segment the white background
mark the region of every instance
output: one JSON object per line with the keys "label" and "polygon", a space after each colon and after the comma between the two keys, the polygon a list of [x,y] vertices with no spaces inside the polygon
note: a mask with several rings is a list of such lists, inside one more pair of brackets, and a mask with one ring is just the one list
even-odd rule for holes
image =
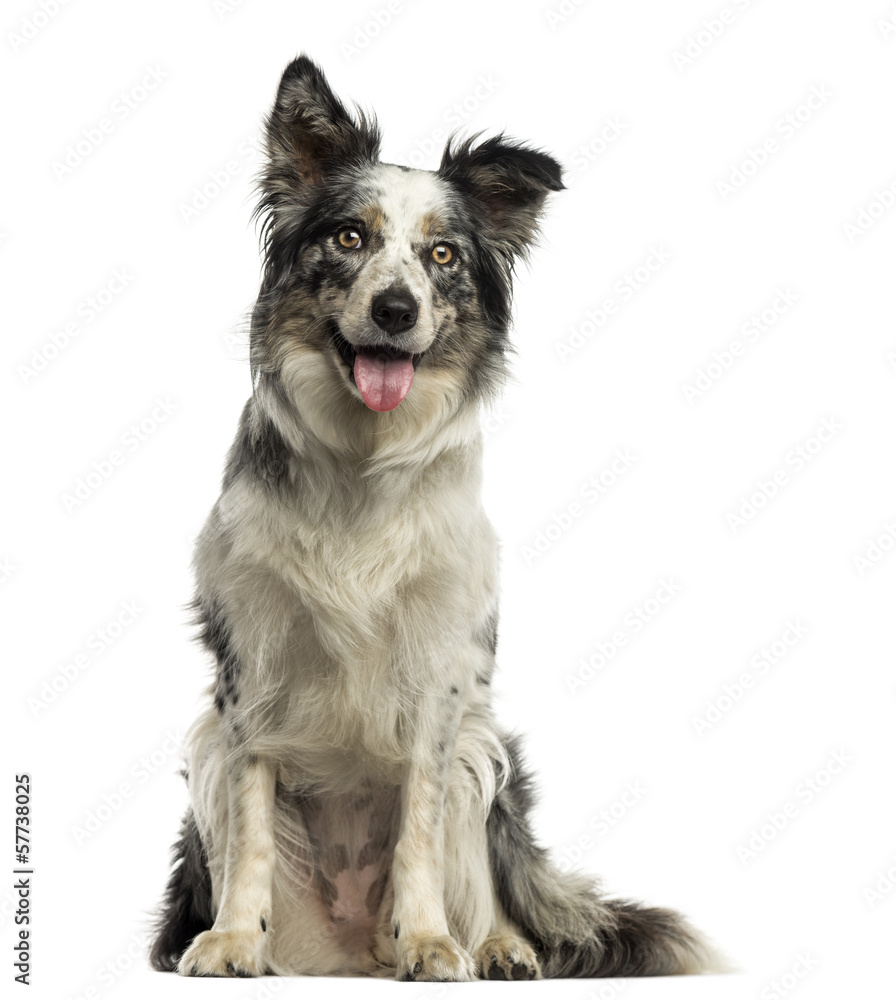
{"label": "white background", "polygon": [[[506,985],[576,998],[884,995],[889,990],[896,872],[892,767],[893,652],[896,371],[893,284],[896,243],[896,7],[880,0],[833,3],[567,2],[339,3],[77,0],[16,3],[3,7],[4,142],[0,258],[4,274],[2,396],[7,459],[0,547],[5,655],[5,866],[11,873],[13,772],[34,775],[34,997],[305,996],[334,991],[438,996],[445,988],[372,982],[184,981],[147,970],[142,937],[167,875],[167,853],[186,802],[177,743],[197,713],[211,672],[188,627],[191,544],[216,496],[222,462],[250,385],[241,323],[259,282],[250,148],[284,65],[302,49],[322,63],[338,93],[377,111],[385,133],[384,159],[434,168],[450,120],[540,144],[564,161],[568,190],[551,199],[542,246],[518,276],[515,375],[487,436],[486,503],[504,542],[499,715],[525,733],[542,792],[536,827],[561,860],[576,856],[614,892],[682,909],[745,970],[720,979]],[[621,449],[637,459],[593,504],[581,492]],[[784,634],[790,621],[806,633],[762,674],[753,660]],[[3,977],[12,982],[12,895],[1,889]],[[617,288],[655,249],[669,258],[628,297]],[[728,519],[781,469],[785,478],[740,527]],[[618,633],[614,655],[572,691],[569,678]],[[526,551],[556,518],[568,526],[536,557]],[[728,365],[705,372],[702,395],[684,394],[718,353]],[[678,592],[663,607],[646,603],[666,579]],[[768,308],[765,330],[749,341],[741,329]],[[588,319],[609,298],[617,309],[605,323]],[[631,624],[638,608],[658,611],[639,632]],[[562,359],[557,349],[577,332],[582,346]]]}

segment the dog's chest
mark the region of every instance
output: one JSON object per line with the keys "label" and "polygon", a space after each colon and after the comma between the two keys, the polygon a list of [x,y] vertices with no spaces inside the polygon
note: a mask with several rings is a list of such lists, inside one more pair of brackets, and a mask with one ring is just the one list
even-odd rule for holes
{"label": "dog's chest", "polygon": [[391,493],[371,488],[335,493],[305,506],[298,497],[295,504],[270,504],[261,519],[248,524],[242,547],[245,556],[263,563],[289,592],[288,604],[303,613],[303,619],[326,646],[347,643],[360,650],[376,637],[397,647],[416,630],[426,627],[432,636],[467,611],[493,558],[488,527],[474,492],[463,482],[436,483],[420,482],[415,488]]}
{"label": "dog's chest", "polygon": [[496,566],[494,539],[472,484],[443,477],[439,483],[425,482],[396,496],[370,490],[368,494],[297,497],[295,503],[271,502],[259,506],[257,493],[239,497],[235,487],[221,513],[232,543],[223,554],[231,579],[238,580],[240,597],[230,605],[240,623],[241,649],[251,660],[259,648],[267,651],[264,669],[245,678],[264,687],[258,694],[288,714],[280,720],[303,770],[327,775],[329,786],[340,787],[339,775],[357,774],[358,761],[368,760],[377,775],[406,758],[419,704],[432,704],[432,695],[465,688],[463,672],[471,673],[470,638],[493,600]]}

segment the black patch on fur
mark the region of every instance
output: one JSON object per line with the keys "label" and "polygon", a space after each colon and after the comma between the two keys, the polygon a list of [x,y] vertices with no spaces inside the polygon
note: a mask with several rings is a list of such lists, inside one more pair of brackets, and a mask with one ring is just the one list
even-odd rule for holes
{"label": "black patch on fur", "polygon": [[378,910],[384,896],[390,873],[388,869],[384,869],[377,878],[370,886],[365,898],[365,905],[369,914],[375,914]]}
{"label": "black patch on fur", "polygon": [[486,978],[493,981],[505,981],[507,978],[503,968],[497,964],[497,960],[495,959],[488,968]]}
{"label": "black patch on fur", "polygon": [[235,440],[228,453],[223,480],[223,490],[227,490],[240,475],[247,475],[267,489],[276,492],[289,481],[291,451],[271,420],[250,399],[244,408]]}
{"label": "black patch on fur", "polygon": [[321,870],[317,868],[316,872],[315,883],[322,902],[327,908],[338,898],[338,892],[337,888],[333,882],[327,879]]}
{"label": "black patch on fur", "polygon": [[192,604],[196,613],[195,622],[200,628],[198,639],[215,657],[217,664],[214,697],[217,710],[223,714],[228,701],[235,705],[239,698],[238,686],[241,669],[241,664],[232,646],[229,628],[222,608],[216,600],[197,597]]}
{"label": "black patch on fur", "polygon": [[489,354],[505,354],[509,346],[506,342],[506,334],[511,318],[512,288],[512,260],[497,248],[490,248],[478,237],[474,242],[475,252],[470,263],[475,282],[480,294],[482,309],[486,317],[497,331],[505,332],[505,337],[494,332],[488,343]]}
{"label": "black patch on fur", "polygon": [[452,695],[457,695],[459,692],[458,687],[455,685],[451,685],[450,690],[449,688],[451,696]]}
{"label": "black patch on fur", "polygon": [[227,971],[231,976],[239,978],[253,978],[251,973],[241,967],[236,967],[233,962],[228,962],[226,967]]}
{"label": "black patch on fur", "polygon": [[266,933],[267,927],[266,922],[264,918],[265,917],[262,917],[260,922],[262,931]]}
{"label": "black patch on fur", "polygon": [[396,939],[399,937],[400,929],[400,923],[396,922],[394,926],[394,936]]}
{"label": "black patch on fur", "polygon": [[191,942],[199,933],[212,927],[211,879],[207,868],[207,858],[193,814],[189,810],[183,821],[179,838],[172,849],[173,868],[167,885],[161,913],[157,922],[150,957],[151,964],[157,971],[174,971],[181,957]]}
{"label": "black patch on fur", "polygon": [[363,868],[373,864],[383,855],[384,849],[384,845],[373,840],[368,840],[364,845],[358,855],[357,864],[358,868]]}
{"label": "black patch on fur", "polygon": [[319,862],[322,870],[326,876],[331,877],[348,868],[350,863],[347,846],[342,843],[337,843],[319,851]]}
{"label": "black patch on fur", "polygon": [[497,612],[493,612],[486,620],[483,626],[475,635],[475,640],[479,646],[485,650],[492,659],[485,670],[477,674],[475,679],[477,684],[486,687],[490,686],[492,674],[495,666],[494,659],[497,648]]}
{"label": "black patch on fur", "polygon": [[480,642],[493,656],[496,655],[498,638],[497,634],[498,626],[498,616],[497,612],[493,612],[489,617],[486,622],[482,632],[479,637]]}

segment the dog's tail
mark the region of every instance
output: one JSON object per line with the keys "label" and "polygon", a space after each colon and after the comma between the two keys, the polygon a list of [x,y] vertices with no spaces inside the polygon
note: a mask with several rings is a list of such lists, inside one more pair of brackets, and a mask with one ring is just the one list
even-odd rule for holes
{"label": "dog's tail", "polygon": [[192,811],[188,811],[183,821],[179,838],[172,848],[173,869],[168,882],[150,953],[151,965],[159,971],[174,971],[182,955],[194,937],[202,931],[211,928],[213,921],[210,877],[205,853]]}
{"label": "dog's tail", "polygon": [[545,850],[535,843],[527,817],[533,801],[531,778],[518,766],[519,756],[516,739],[505,745],[513,770],[492,805],[488,821],[488,840],[491,866],[497,895],[508,917],[515,922],[536,948],[544,977],[609,977],[664,975],[727,970],[727,962],[676,912],[620,900],[602,899],[591,881],[580,875],[560,872],[552,865]]}

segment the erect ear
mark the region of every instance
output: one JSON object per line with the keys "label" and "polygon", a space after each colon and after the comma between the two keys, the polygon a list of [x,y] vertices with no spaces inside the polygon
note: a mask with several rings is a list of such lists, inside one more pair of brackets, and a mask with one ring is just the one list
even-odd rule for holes
{"label": "erect ear", "polygon": [[549,192],[563,189],[560,164],[549,155],[499,135],[474,146],[475,136],[453,148],[450,142],[446,147],[438,173],[454,184],[478,204],[490,236],[506,244],[513,255],[523,254],[536,236],[540,213]]}
{"label": "erect ear", "polygon": [[269,179],[291,177],[305,185],[315,185],[336,169],[351,164],[377,159],[380,140],[375,121],[358,111],[357,118],[352,117],[330,88],[322,71],[316,64],[303,55],[288,65],[283,73],[274,105],[268,118],[266,136],[269,159]]}

